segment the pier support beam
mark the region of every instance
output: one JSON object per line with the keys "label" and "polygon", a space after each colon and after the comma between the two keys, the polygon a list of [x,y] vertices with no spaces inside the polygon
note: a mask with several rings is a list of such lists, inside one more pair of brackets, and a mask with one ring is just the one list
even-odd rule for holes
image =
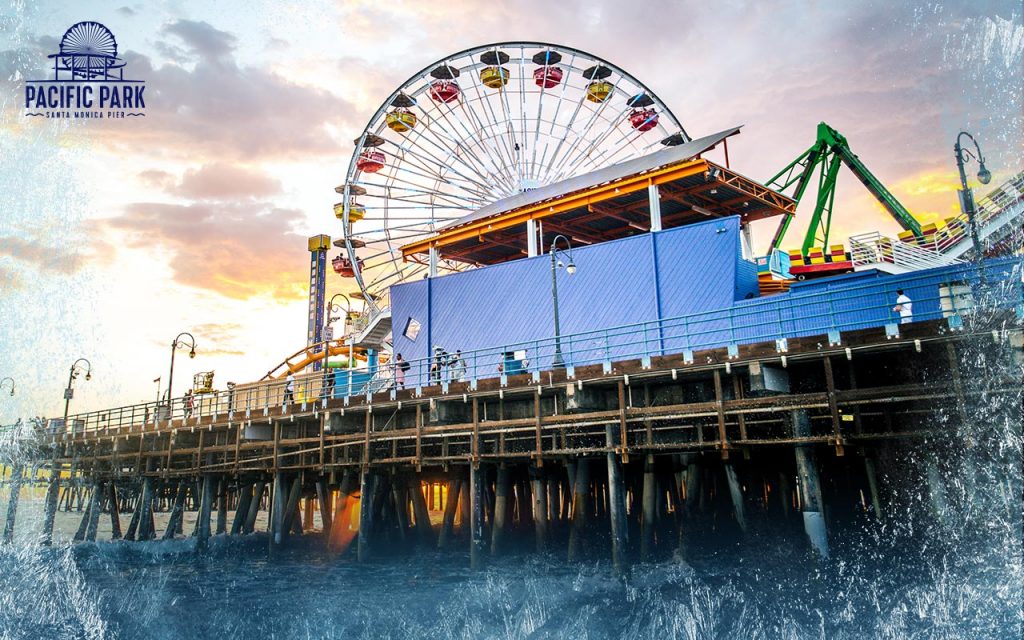
{"label": "pier support beam", "polygon": [[325,536],[329,537],[332,526],[333,520],[331,493],[326,479],[321,476],[316,482],[317,499],[322,521],[322,530]]}
{"label": "pier support beam", "polygon": [[229,497],[227,477],[221,477],[218,483],[217,506],[218,504],[216,527],[215,531],[216,535],[226,534],[227,530],[227,525],[228,499]]}
{"label": "pier support beam", "polygon": [[[815,552],[823,559],[829,559],[829,548],[826,523],[824,517],[820,482],[813,449],[811,445],[797,445],[795,449],[795,455],[803,518],[805,531]],[[811,436],[810,417],[805,409],[791,412],[792,429],[794,437],[799,438]]]}
{"label": "pier support beam", "polygon": [[242,532],[246,534],[254,533],[256,521],[265,490],[266,483],[261,480],[254,484],[252,496],[245,518]]}
{"label": "pier support beam", "polygon": [[[153,505],[155,489],[155,478],[152,476],[146,476],[143,481],[143,486],[140,509],[140,515],[138,531],[138,539],[141,541],[155,539],[155,533],[153,525]],[[153,463],[152,458],[149,463]]]}
{"label": "pier support beam", "polygon": [[418,477],[412,475],[408,487],[412,500],[416,528],[420,544],[426,547],[431,547],[435,545],[434,535],[430,519],[428,507],[423,493],[423,489],[421,481]]}
{"label": "pier support beam", "polygon": [[205,548],[211,534],[211,523],[212,507],[215,496],[215,485],[217,481],[212,474],[204,474],[202,483],[201,494],[197,524],[197,548]]}
{"label": "pier support beam", "polygon": [[271,553],[279,550],[283,543],[285,533],[284,526],[286,507],[288,500],[288,490],[284,474],[279,471],[275,473],[273,484],[271,510],[269,526],[270,530],[269,545]]}
{"label": "pier support beam", "polygon": [[642,495],[642,512],[640,550],[641,558],[645,560],[649,559],[653,548],[656,511],[656,479],[654,471],[654,456],[650,454],[645,456]]}
{"label": "pier support beam", "polygon": [[491,555],[498,555],[503,548],[508,516],[510,479],[507,466],[503,462],[498,466],[495,490],[495,498],[494,517],[492,522],[491,549]]}
{"label": "pier support beam", "polygon": [[541,552],[546,551],[548,534],[548,497],[545,476],[543,468],[532,466],[530,470],[530,480],[532,484],[534,525],[536,541],[536,551]]}
{"label": "pier support beam", "polygon": [[108,484],[108,496],[109,512],[111,523],[111,539],[116,540],[122,538],[122,532],[120,520],[120,506],[118,500],[118,491],[114,481],[112,479]]}
{"label": "pier support beam", "polygon": [[187,490],[185,482],[179,480],[178,482],[174,500],[170,516],[165,530],[162,537],[163,540],[169,540],[173,539],[183,515],[184,505]]}
{"label": "pier support beam", "polygon": [[14,534],[16,517],[23,475],[23,466],[19,463],[15,463],[12,468],[10,484],[10,495],[8,503],[7,517],[5,523],[3,534],[3,539],[4,543],[12,543]]}
{"label": "pier support beam", "polygon": [[230,536],[239,535],[242,531],[253,497],[253,486],[250,482],[240,486],[238,500],[230,532]]}
{"label": "pier support beam", "polygon": [[449,543],[453,530],[455,517],[457,512],[461,489],[463,483],[461,478],[454,478],[448,482],[447,499],[445,505],[442,523],[438,538],[438,549],[445,549]]}
{"label": "pier support beam", "polygon": [[606,425],[606,445],[609,449],[606,454],[608,473],[608,510],[610,517],[612,545],[612,556],[613,566],[617,571],[621,571],[625,565],[626,549],[628,538],[625,503],[625,491],[619,457],[615,450],[616,434],[613,430],[612,425]]}
{"label": "pier support beam", "polygon": [[471,465],[469,485],[471,519],[470,526],[470,552],[471,568],[478,569],[482,567],[486,543],[484,535],[484,499],[485,495],[483,479],[484,469],[476,465]]}
{"label": "pier support beam", "polygon": [[371,538],[373,527],[373,504],[377,481],[376,474],[365,468],[361,473],[360,488],[360,518],[357,545],[357,561],[362,562],[368,561],[372,552]]}
{"label": "pier support beam", "polygon": [[571,563],[579,558],[583,543],[588,516],[588,507],[590,482],[589,461],[581,456],[576,463],[572,505],[572,522],[568,547],[568,559]]}
{"label": "pier support beam", "polygon": [[880,521],[883,520],[883,513],[882,509],[875,462],[872,452],[865,451],[864,456],[864,463],[872,506],[875,518]]}
{"label": "pier support beam", "polygon": [[733,514],[741,532],[746,533],[747,529],[742,488],[734,465],[730,463],[724,463],[727,482],[733,507]]}
{"label": "pier support beam", "polygon": [[[60,466],[56,460],[58,454],[54,453],[50,477],[45,498],[44,519],[42,534],[42,545],[49,546],[52,542],[52,536],[56,510],[57,510],[59,498],[60,476]],[[55,443],[53,446],[58,447]]]}

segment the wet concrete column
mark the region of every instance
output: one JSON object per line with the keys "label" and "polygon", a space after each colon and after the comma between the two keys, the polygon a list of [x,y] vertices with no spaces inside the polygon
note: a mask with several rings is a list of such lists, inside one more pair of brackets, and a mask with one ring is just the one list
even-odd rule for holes
{"label": "wet concrete column", "polygon": [[255,528],[255,524],[262,501],[266,483],[263,481],[258,481],[254,484],[252,497],[246,514],[242,532],[245,534],[250,534],[254,532]]}
{"label": "wet concrete column", "polygon": [[530,480],[533,486],[533,513],[536,542],[536,548],[538,552],[542,552],[546,549],[548,533],[548,497],[543,468],[530,467]]}
{"label": "wet concrete column", "polygon": [[419,543],[425,547],[434,545],[434,535],[430,519],[428,506],[424,495],[422,482],[418,476],[411,476],[408,489],[412,499],[414,517]]}
{"label": "wet concrete column", "polygon": [[588,459],[580,457],[576,463],[575,474],[575,484],[573,489],[572,510],[572,521],[568,549],[568,561],[573,561],[580,557],[588,516],[589,489],[590,485]]}
{"label": "wet concrete column", "polygon": [[373,529],[373,504],[377,481],[376,475],[368,469],[364,469],[361,474],[360,483],[360,518],[357,545],[357,561],[362,562],[369,560],[372,550],[370,537]]}
{"label": "wet concrete column", "polygon": [[649,454],[645,458],[644,464],[643,483],[641,496],[642,504],[641,534],[640,549],[641,556],[644,560],[649,559],[653,547],[656,512],[656,486],[654,468],[654,456]]}
{"label": "wet concrete column", "polygon": [[[153,525],[153,505],[155,489],[155,478],[148,474],[143,480],[143,487],[141,500],[138,532],[139,541],[155,539],[155,533]],[[149,458],[147,465],[147,471],[152,472],[155,462],[154,458]]]}
{"label": "wet concrete column", "polygon": [[441,529],[438,538],[438,548],[442,549],[446,548],[452,535],[455,517],[457,511],[462,482],[461,478],[454,478],[448,482],[447,497],[444,508],[444,512]]}
{"label": "wet concrete column", "polygon": [[240,487],[238,501],[229,535],[238,535],[243,531],[243,527],[253,500],[253,487],[252,483],[247,483]]}
{"label": "wet concrete column", "polygon": [[288,498],[288,493],[283,472],[279,471],[275,473],[273,482],[271,510],[269,522],[270,535],[269,538],[269,547],[271,552],[278,550],[283,543],[283,527],[285,516],[285,509]]}
{"label": "wet concrete column", "polygon": [[612,559],[614,568],[619,571],[625,566],[626,548],[628,537],[625,503],[625,487],[619,457],[615,450],[617,430],[613,430],[612,425],[606,425],[606,445],[609,449],[606,454],[608,477],[608,511],[610,518],[612,545]]}
{"label": "wet concrete column", "polygon": [[51,544],[55,515],[58,505],[59,500],[60,474],[60,466],[57,460],[57,448],[62,445],[53,444],[54,452],[51,465],[51,472],[47,492],[45,497],[44,518],[42,537],[42,544],[48,546]]}
{"label": "wet concrete column", "polygon": [[502,550],[506,531],[509,506],[509,495],[510,481],[509,472],[505,464],[501,463],[498,467],[495,490],[495,498],[494,517],[492,522],[491,555],[497,555]]}
{"label": "wet concrete column", "polygon": [[484,469],[472,464],[470,470],[469,490],[470,498],[470,538],[471,568],[477,569],[482,567],[485,548],[486,543],[484,533],[484,485],[483,481]]}
{"label": "wet concrete column", "polygon": [[733,507],[733,513],[736,521],[741,531],[746,534],[747,529],[742,488],[734,465],[728,462],[724,464],[727,482]]}
{"label": "wet concrete column", "polygon": [[89,511],[88,524],[85,537],[85,541],[95,542],[97,535],[99,521],[105,500],[106,489],[105,484],[101,481],[97,481],[94,486],[93,494]]}
{"label": "wet concrete column", "polygon": [[120,505],[118,499],[118,491],[115,483],[112,479],[108,484],[108,498],[109,512],[111,523],[111,540],[117,540],[122,537],[122,533],[120,519]]}
{"label": "wet concrete column", "polygon": [[173,539],[178,528],[178,524],[182,518],[187,489],[185,483],[179,480],[176,491],[171,513],[165,530],[162,537],[163,541]]}
{"label": "wet concrete column", "polygon": [[218,492],[217,501],[218,507],[217,514],[216,529],[215,533],[218,535],[227,533],[227,523],[228,501],[229,496],[228,487],[228,481],[226,476],[222,476],[218,483]]}
{"label": "wet concrete column", "polygon": [[8,505],[7,516],[3,533],[3,541],[6,543],[12,543],[14,534],[16,517],[23,475],[23,466],[19,463],[15,463],[12,468],[10,484],[10,495]]}
{"label": "wet concrete column", "polygon": [[[797,445],[795,449],[795,456],[805,531],[814,550],[822,559],[828,559],[829,553],[827,530],[823,510],[823,502],[818,471],[812,445]],[[791,412],[792,429],[794,437],[798,438],[810,436],[811,432],[809,415],[805,409]]]}

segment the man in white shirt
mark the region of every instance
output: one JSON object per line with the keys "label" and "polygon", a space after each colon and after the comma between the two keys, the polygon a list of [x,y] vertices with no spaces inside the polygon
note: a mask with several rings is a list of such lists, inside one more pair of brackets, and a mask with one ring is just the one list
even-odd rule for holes
{"label": "man in white shirt", "polygon": [[900,324],[907,324],[912,322],[912,300],[905,294],[904,290],[900,289],[896,292],[897,294],[896,305],[893,309],[894,312],[898,312],[900,315]]}
{"label": "man in white shirt", "polygon": [[289,371],[286,378],[286,383],[285,387],[284,400],[283,404],[288,405],[294,403],[294,375]]}

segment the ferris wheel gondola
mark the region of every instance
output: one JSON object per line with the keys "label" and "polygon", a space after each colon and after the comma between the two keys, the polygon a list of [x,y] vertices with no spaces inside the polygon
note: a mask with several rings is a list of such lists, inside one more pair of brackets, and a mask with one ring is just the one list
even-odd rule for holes
{"label": "ferris wheel gondola", "polygon": [[[465,50],[425,67],[396,89],[379,107],[356,142],[343,184],[336,189],[343,197],[334,209],[344,228],[345,275],[353,277],[362,293],[376,306],[386,304],[387,287],[425,275],[430,267],[425,260],[404,258],[400,247],[429,235],[480,208],[507,197],[646,154],[691,139],[678,120],[656,95],[625,70],[584,51],[547,43],[507,42]],[[436,265],[438,272],[459,271],[476,265],[444,258]]]}

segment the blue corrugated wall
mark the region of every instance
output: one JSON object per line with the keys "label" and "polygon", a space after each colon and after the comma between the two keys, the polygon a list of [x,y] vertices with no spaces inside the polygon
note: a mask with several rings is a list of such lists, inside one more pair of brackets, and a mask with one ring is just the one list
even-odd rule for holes
{"label": "blue corrugated wall", "polygon": [[[557,270],[562,335],[567,335],[726,307],[757,289],[756,266],[740,258],[739,217],[731,217],[579,248],[572,253],[578,270],[570,277],[563,268]],[[549,254],[441,277],[397,285],[390,289],[395,350],[408,360],[428,357],[434,344],[451,351],[491,348],[554,336]],[[401,335],[410,316],[423,325],[415,342]],[[579,359],[587,355],[590,344],[564,344]],[[647,336],[652,349],[665,345],[665,337],[656,331]],[[605,347],[594,341],[592,357],[598,358]]]}

